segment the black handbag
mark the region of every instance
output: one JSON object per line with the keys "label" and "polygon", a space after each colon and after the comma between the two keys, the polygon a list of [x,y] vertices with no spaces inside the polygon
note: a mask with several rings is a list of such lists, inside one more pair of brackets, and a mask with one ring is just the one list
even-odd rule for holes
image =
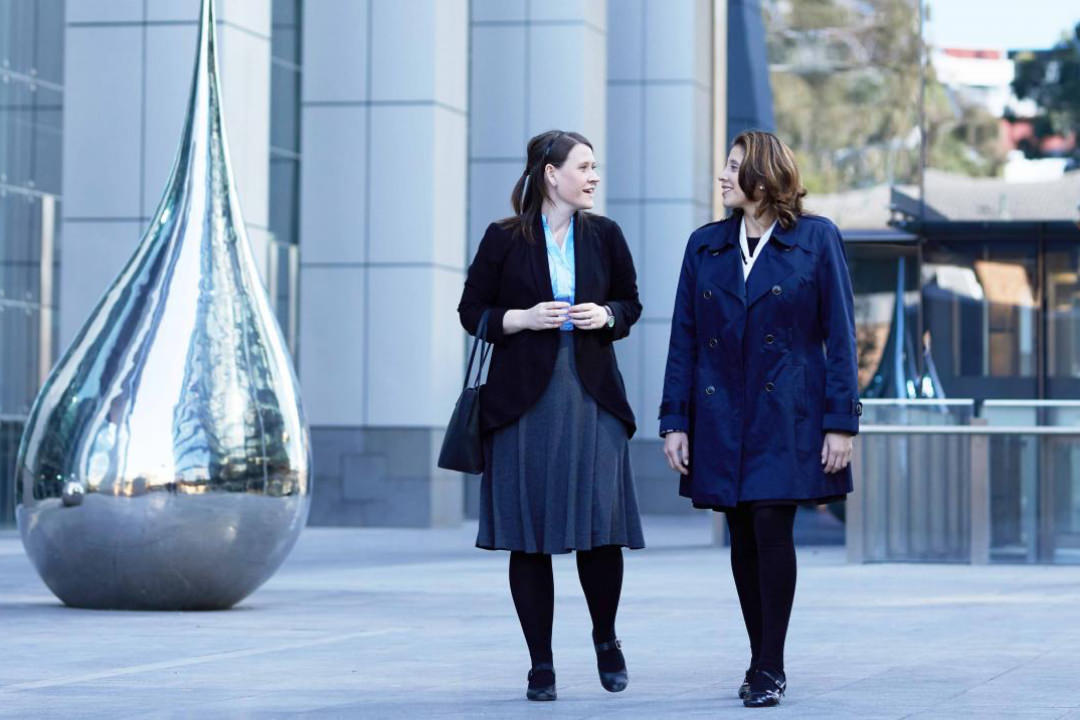
{"label": "black handbag", "polygon": [[[437,465],[441,468],[461,472],[478,474],[484,471],[484,455],[480,429],[480,402],[481,376],[492,346],[485,341],[489,311],[484,311],[478,324],[461,393],[456,403],[447,427]],[[478,347],[482,345],[480,360],[475,379],[471,386],[472,370]]]}

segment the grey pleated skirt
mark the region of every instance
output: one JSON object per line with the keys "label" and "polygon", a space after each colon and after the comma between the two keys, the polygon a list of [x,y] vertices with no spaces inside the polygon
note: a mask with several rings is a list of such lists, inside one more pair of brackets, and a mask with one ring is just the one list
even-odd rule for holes
{"label": "grey pleated skirt", "polygon": [[477,548],[556,554],[610,545],[643,549],[644,543],[629,454],[628,432],[622,422],[597,404],[583,389],[574,366],[573,332],[560,332],[560,345],[552,378],[541,399],[519,420],[490,434],[485,440],[486,468],[481,483]]}

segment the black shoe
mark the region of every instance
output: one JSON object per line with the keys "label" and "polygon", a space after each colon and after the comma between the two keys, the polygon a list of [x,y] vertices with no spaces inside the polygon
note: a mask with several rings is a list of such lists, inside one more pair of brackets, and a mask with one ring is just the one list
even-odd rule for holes
{"label": "black shoe", "polygon": [[[593,644],[597,653],[598,670],[601,683],[605,690],[615,693],[625,690],[628,684],[628,674],[624,658],[621,651],[621,642],[617,639]],[[612,670],[604,668],[617,668]]]}
{"label": "black shoe", "polygon": [[750,694],[750,688],[754,672],[752,664],[745,672],[743,681],[738,690],[738,695],[739,699],[744,699]]}
{"label": "black shoe", "polygon": [[526,696],[529,701],[553,701],[557,698],[553,665],[549,663],[543,663],[533,667],[528,674],[528,686]]}
{"label": "black shoe", "polygon": [[754,673],[747,696],[743,701],[744,707],[768,707],[778,705],[786,689],[786,678],[785,673],[758,669]]}

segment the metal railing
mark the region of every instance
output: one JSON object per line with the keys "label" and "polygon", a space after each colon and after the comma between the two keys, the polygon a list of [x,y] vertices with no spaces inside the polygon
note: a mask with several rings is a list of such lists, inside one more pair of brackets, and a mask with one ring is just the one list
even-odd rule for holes
{"label": "metal railing", "polygon": [[849,562],[905,561],[988,562],[1080,562],[1080,401],[988,400],[980,404],[973,400],[867,400],[853,460],[855,492],[846,503],[846,549]]}

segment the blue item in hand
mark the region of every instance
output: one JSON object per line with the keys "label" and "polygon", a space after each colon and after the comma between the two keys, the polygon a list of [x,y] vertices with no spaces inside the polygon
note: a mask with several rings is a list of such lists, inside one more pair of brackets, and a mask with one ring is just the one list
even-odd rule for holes
{"label": "blue item in hand", "polygon": [[[573,297],[569,295],[557,295],[554,299],[559,302],[566,302],[573,306]],[[559,327],[560,331],[570,331],[574,330],[574,326],[572,322],[568,320]]]}

